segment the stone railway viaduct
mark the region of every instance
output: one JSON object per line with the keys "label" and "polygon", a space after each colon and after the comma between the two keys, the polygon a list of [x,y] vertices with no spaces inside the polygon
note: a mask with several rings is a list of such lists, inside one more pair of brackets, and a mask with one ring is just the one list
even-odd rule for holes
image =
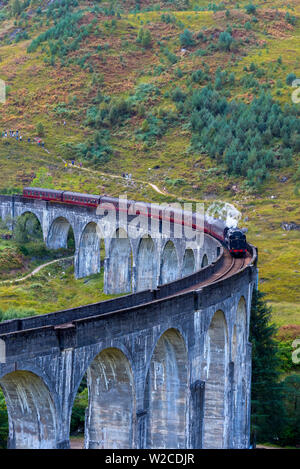
{"label": "stone railway viaduct", "polygon": [[130,215],[126,224],[118,217],[114,233],[105,237],[109,222],[92,208],[26,199],[21,196],[0,196],[0,216],[14,219],[28,212],[34,214],[40,222],[45,242],[51,248],[65,247],[69,230],[73,229],[75,244],[74,266],[77,279],[100,271],[100,247],[99,234],[104,237],[105,254],[104,265],[105,293],[129,293],[116,299],[44,315],[0,323],[0,344],[5,350],[5,362],[0,364],[0,385],[5,395],[9,419],[9,448],[68,448],[70,420],[75,397],[82,378],[87,375],[89,398],[85,421],[85,448],[247,448],[249,444],[250,420],[251,345],[248,341],[251,299],[257,276],[257,254],[254,246],[248,245],[248,257],[244,260],[234,260],[220,242],[208,235],[197,234],[197,242],[193,244],[184,237],[176,238],[174,225],[168,237],[158,230],[156,237],[144,226],[137,237],[130,237]]}

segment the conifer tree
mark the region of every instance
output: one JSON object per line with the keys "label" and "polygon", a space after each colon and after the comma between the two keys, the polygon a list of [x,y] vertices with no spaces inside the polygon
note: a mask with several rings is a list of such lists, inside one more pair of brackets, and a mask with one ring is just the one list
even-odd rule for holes
{"label": "conifer tree", "polygon": [[14,1],[12,5],[12,13],[14,17],[15,15],[15,17],[20,15],[21,11],[21,5],[19,1],[20,0],[14,0]]}
{"label": "conifer tree", "polygon": [[252,344],[252,382],[251,405],[252,409],[251,414],[252,434],[255,434],[257,441],[264,442],[277,442],[285,420],[285,416],[283,402],[283,390],[282,385],[279,381],[280,369],[281,364],[278,352],[278,347],[274,337],[277,330],[275,325],[270,322],[271,318],[271,308],[267,306],[263,293],[255,289],[253,293],[250,326],[250,337],[249,339]]}

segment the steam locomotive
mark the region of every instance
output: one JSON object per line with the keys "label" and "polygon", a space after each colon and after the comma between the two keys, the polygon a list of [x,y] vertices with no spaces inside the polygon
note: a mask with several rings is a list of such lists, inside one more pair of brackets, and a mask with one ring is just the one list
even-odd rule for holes
{"label": "steam locomotive", "polygon": [[240,257],[245,255],[247,250],[246,236],[245,235],[243,231],[243,230],[235,228],[228,228],[226,227],[224,231],[224,241],[230,252],[234,257]]}
{"label": "steam locomotive", "polygon": [[246,237],[242,230],[235,228],[229,228],[223,220],[209,217],[205,217],[200,213],[194,213],[185,211],[183,216],[183,210],[172,207],[163,207],[158,205],[147,203],[137,202],[129,200],[124,200],[104,195],[102,196],[74,192],[31,187],[25,187],[23,190],[23,197],[28,198],[87,207],[100,207],[105,211],[113,209],[119,212],[127,212],[128,214],[141,215],[159,220],[159,225],[160,229],[163,222],[179,224],[190,227],[192,229],[203,229],[205,233],[210,234],[225,245],[233,256],[241,256],[246,254],[247,248]]}

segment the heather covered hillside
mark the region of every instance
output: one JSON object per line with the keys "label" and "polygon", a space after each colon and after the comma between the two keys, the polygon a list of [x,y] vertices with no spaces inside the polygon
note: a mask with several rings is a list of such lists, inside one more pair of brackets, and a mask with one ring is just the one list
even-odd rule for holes
{"label": "heather covered hillside", "polygon": [[[207,206],[213,199],[232,202],[242,213],[242,225],[248,228],[248,239],[259,248],[260,289],[268,293],[268,300],[273,308],[273,319],[281,328],[281,334],[291,337],[299,336],[300,222],[299,206],[300,196],[300,106],[295,79],[300,78],[300,7],[297,1],[227,1],[214,3],[205,0],[152,2],[141,0],[91,2],[74,0],[44,1],[14,0],[0,4],[0,78],[6,82],[7,100],[1,107],[1,132],[19,129],[23,141],[7,137],[0,138],[0,189],[2,193],[15,193],[34,180],[49,187],[72,188],[79,191],[117,195],[126,193],[131,198],[162,201],[185,200],[204,201]],[[121,173],[131,173],[131,180],[124,179]],[[44,146],[38,145],[34,138],[40,138]],[[22,259],[16,253],[16,263]]]}

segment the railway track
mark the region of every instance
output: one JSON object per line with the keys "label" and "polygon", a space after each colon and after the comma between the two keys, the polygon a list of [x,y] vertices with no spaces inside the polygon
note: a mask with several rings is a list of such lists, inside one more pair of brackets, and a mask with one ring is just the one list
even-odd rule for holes
{"label": "railway track", "polygon": [[229,277],[241,270],[250,263],[251,259],[251,255],[247,252],[247,256],[243,258],[235,258],[231,256],[228,250],[224,247],[224,262],[222,268],[218,271],[211,275],[211,277],[202,282],[201,282],[181,291],[180,294],[185,292],[199,289],[206,286],[217,282],[221,280]]}
{"label": "railway track", "polygon": [[[63,316],[59,322],[52,323],[50,314],[48,326],[52,324],[55,326],[55,329],[62,329],[70,327],[73,327],[73,320],[89,318],[98,316],[104,318],[108,315],[117,314],[128,309],[135,308],[146,307],[146,306],[154,303],[158,303],[162,300],[170,299],[188,292],[199,290],[206,286],[218,283],[218,282],[230,277],[247,267],[253,260],[252,255],[248,251],[246,257],[242,258],[236,258],[232,257],[228,250],[224,246],[224,252],[222,261],[218,270],[216,271],[203,281],[190,285],[189,287],[177,290],[173,293],[170,293],[143,303],[136,303],[124,308],[118,307],[109,311],[101,312],[95,311],[92,315],[89,313],[75,318],[71,321]],[[22,328],[22,332],[32,329],[32,324],[31,326]],[[59,312],[54,312],[53,315],[63,313],[64,311]],[[38,329],[44,326],[37,326]],[[34,326],[33,329],[37,329]]]}

